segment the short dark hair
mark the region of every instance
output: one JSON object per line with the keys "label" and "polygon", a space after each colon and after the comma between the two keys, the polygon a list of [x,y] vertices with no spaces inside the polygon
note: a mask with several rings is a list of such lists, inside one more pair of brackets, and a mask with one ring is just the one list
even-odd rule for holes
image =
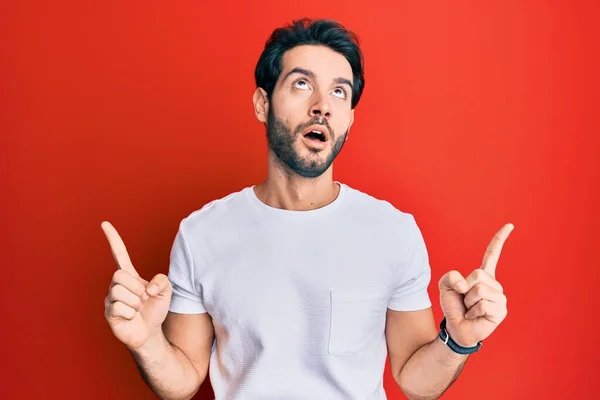
{"label": "short dark hair", "polygon": [[324,45],[344,56],[350,64],[353,74],[353,85],[351,107],[355,108],[359,101],[363,91],[365,82],[364,77],[364,66],[363,55],[359,45],[359,40],[356,34],[348,30],[337,21],[323,19],[315,20],[304,18],[282,27],[275,29],[265,44],[265,48],[260,56],[255,69],[255,80],[257,86],[265,90],[270,98],[283,67],[282,59],[285,52],[299,45]]}

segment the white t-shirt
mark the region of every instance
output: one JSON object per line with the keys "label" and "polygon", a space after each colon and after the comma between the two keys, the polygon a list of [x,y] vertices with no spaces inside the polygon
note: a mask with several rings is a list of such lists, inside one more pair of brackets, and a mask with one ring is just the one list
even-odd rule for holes
{"label": "white t-shirt", "polygon": [[388,202],[380,200],[338,182],[341,187],[338,197],[325,207],[310,211],[292,211],[273,208],[260,201],[251,186],[211,202],[182,220],[173,245],[168,275],[174,287],[170,311],[183,314],[209,313],[214,324],[215,334],[209,368],[209,377],[217,400],[309,399],[320,400],[387,399],[382,383],[387,351],[385,328],[387,308],[405,311],[425,309],[431,306],[427,290],[431,277],[427,251],[421,232],[412,215],[398,210]]}

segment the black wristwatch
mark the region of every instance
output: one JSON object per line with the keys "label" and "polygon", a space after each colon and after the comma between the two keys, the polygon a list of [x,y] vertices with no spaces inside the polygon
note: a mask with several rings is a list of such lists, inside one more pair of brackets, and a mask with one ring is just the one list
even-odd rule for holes
{"label": "black wristwatch", "polygon": [[470,347],[463,347],[458,344],[451,338],[446,329],[446,318],[444,317],[440,324],[440,331],[439,336],[442,341],[446,344],[455,352],[463,355],[470,354],[479,351],[483,341],[479,341],[476,346]]}

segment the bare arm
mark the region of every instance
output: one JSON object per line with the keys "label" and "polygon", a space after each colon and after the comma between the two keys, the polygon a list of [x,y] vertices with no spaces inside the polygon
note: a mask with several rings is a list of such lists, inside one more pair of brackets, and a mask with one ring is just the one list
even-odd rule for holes
{"label": "bare arm", "polygon": [[[393,375],[396,381],[407,396],[412,399],[435,399],[441,396],[459,375],[468,357],[454,352],[438,338],[438,329],[435,324],[431,308],[424,310],[409,312],[401,312],[388,310],[386,332]],[[495,278],[496,266],[504,243],[514,228],[513,224],[505,224],[496,234],[486,250],[481,267],[474,270],[465,278],[457,271],[451,271],[442,276],[439,282],[441,308],[447,320],[447,333],[462,347],[472,347],[487,338],[507,316],[507,300],[501,284]]]}
{"label": "bare arm", "polygon": [[158,274],[149,282],[140,277],[132,263],[125,245],[117,231],[107,220],[100,225],[105,233],[118,268],[113,275],[105,301],[105,317],[113,333],[132,353],[141,376],[151,389],[162,399],[190,399],[196,393],[206,377],[214,336],[214,330],[209,313],[183,314],[169,312],[173,291],[173,287],[167,275]]}
{"label": "bare arm", "polygon": [[144,380],[159,398],[172,400],[187,399],[192,398],[206,378],[214,335],[213,325],[209,314],[178,314],[169,312],[161,331],[157,336],[150,339],[142,346],[135,350],[131,350],[141,375]]}
{"label": "bare arm", "polygon": [[443,394],[459,375],[468,356],[456,354],[438,338],[438,333],[433,316],[432,309],[428,309],[410,312],[387,310],[387,320],[386,333],[391,370],[395,380],[405,395],[411,400],[437,399]]}

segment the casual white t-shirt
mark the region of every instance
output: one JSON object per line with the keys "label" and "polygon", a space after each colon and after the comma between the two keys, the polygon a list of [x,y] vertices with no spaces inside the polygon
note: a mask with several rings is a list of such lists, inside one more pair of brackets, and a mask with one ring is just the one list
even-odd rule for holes
{"label": "casual white t-shirt", "polygon": [[390,204],[338,182],[341,186],[339,196],[327,206],[312,211],[292,211],[273,208],[260,201],[251,186],[209,203],[182,220],[172,248],[169,277],[174,289],[169,311],[182,314],[209,313],[214,324],[215,336],[209,367],[209,375],[216,399],[276,400],[309,399],[320,400],[387,399],[382,383],[387,351],[385,327],[387,309],[407,311],[424,309],[431,306],[427,290],[431,277],[427,251],[421,232],[412,215],[398,210]]}

